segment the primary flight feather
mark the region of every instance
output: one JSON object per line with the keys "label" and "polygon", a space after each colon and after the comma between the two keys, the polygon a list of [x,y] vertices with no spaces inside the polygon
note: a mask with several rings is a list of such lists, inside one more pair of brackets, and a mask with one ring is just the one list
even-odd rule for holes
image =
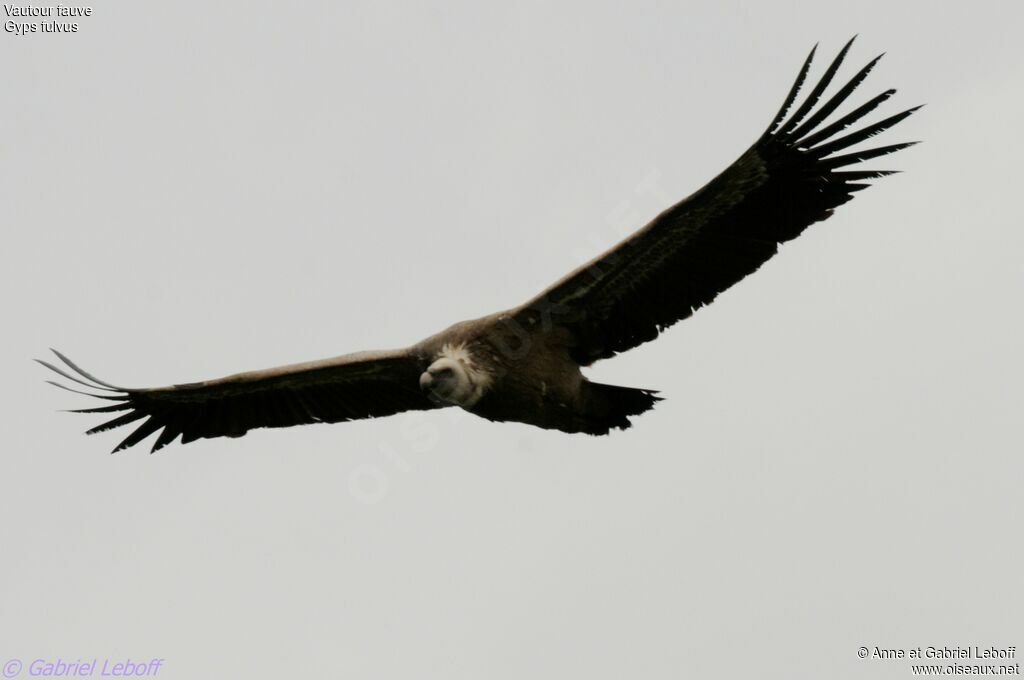
{"label": "primary flight feather", "polygon": [[808,225],[826,218],[872,180],[892,171],[863,169],[860,163],[903,149],[913,143],[890,144],[852,152],[850,148],[892,127],[920,107],[909,109],[851,132],[844,132],[896,93],[890,88],[828,124],[824,123],[861,83],[881,57],[873,59],[825,101],[821,102],[852,43],[845,45],[798,107],[793,109],[816,50],[810,52],[780,110],[761,137],[729,167],[694,194],[672,206],[627,239],[575,271],[520,307],[455,325],[408,348],[393,351],[365,352],[187,384],[141,389],[117,387],[94,377],[54,350],[63,366],[39,362],[92,393],[52,382],[59,387],[102,399],[110,404],[75,411],[115,416],[87,432],[91,434],[134,423],[135,428],[114,450],[130,447],[156,433],[153,452],[181,437],[182,444],[201,438],[239,437],[251,429],[380,417],[404,411],[456,406],[493,421],[515,421],[550,429],[599,435],[631,426],[630,418],[650,409],[659,399],[653,390],[605,385],[586,380],[580,369],[655,338],[662,330],[687,317],[775,255],[779,244],[797,237]]}

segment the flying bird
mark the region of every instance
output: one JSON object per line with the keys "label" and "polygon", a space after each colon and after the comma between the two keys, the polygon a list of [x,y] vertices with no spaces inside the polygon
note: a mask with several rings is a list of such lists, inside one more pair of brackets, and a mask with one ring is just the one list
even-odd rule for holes
{"label": "flying bird", "polygon": [[732,164],[696,192],[667,209],[622,242],[582,266],[519,307],[456,324],[409,347],[391,351],[362,352],[193,383],[142,389],[119,387],[96,378],[54,350],[61,364],[39,362],[90,392],[52,383],[111,403],[74,412],[118,415],[88,431],[89,435],[136,422],[137,426],[113,451],[131,447],[157,432],[153,452],[181,437],[182,444],[202,438],[238,437],[253,429],[380,417],[407,411],[456,406],[492,421],[513,421],[564,432],[602,435],[631,426],[630,418],[646,412],[660,400],[655,390],[600,384],[586,379],[580,369],[656,338],[662,330],[687,317],[775,256],[779,244],[793,239],[889,171],[864,169],[860,163],[909,147],[913,142],[850,151],[852,147],[894,126],[920,107],[914,107],[848,133],[844,132],[895,94],[890,88],[825,125],[825,120],[847,101],[882,56],[873,59],[827,99],[822,99],[854,40],[845,45],[799,105],[794,106],[818,46],[808,55],[780,110],[757,141]]}

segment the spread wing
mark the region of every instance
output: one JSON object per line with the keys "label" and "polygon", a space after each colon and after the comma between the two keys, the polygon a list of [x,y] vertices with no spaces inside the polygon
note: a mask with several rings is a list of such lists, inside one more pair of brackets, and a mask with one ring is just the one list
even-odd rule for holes
{"label": "spread wing", "polygon": [[321,422],[329,423],[390,415],[403,411],[436,408],[418,388],[418,379],[426,364],[421,358],[409,350],[357,353],[324,360],[238,374],[214,380],[159,388],[134,389],[118,387],[97,379],[54,350],[69,371],[44,361],[37,361],[69,380],[94,390],[86,392],[50,381],[54,386],[110,401],[110,405],[73,411],[80,413],[121,414],[87,431],[89,435],[142,420],[131,434],[115,447],[114,452],[135,445],[153,433],[160,431],[151,451],[161,449],[180,435],[182,444],[201,438],[240,437],[251,429],[263,427],[285,427]]}
{"label": "spread wing", "polygon": [[668,209],[626,240],[565,277],[513,313],[517,322],[531,327],[541,321],[570,329],[576,342],[571,356],[583,366],[654,339],[664,329],[683,319],[758,268],[777,252],[778,245],[799,235],[807,226],[830,216],[834,208],[850,200],[853,194],[869,186],[867,181],[891,172],[849,167],[903,149],[913,143],[896,144],[849,152],[843,151],[888,129],[920,107],[915,107],[850,133],[840,134],[892,96],[896,90],[888,89],[825,126],[822,122],[844,103],[881,57],[871,61],[821,105],[817,106],[852,44],[852,39],[841,51],[794,113],[788,114],[807,75],[815,52],[811,51],[777,116],[763,135],[741,157],[699,191]]}

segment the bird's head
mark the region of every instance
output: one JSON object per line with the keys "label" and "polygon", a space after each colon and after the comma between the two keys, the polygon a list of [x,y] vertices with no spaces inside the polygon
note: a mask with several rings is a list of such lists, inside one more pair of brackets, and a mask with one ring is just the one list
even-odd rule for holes
{"label": "bird's head", "polygon": [[459,404],[467,398],[472,390],[467,372],[464,366],[457,360],[446,357],[442,357],[434,362],[421,376],[419,382],[421,389],[428,391],[435,397],[444,402],[455,404]]}
{"label": "bird's head", "polygon": [[472,406],[482,395],[488,381],[485,374],[475,368],[469,354],[462,348],[452,348],[446,345],[437,358],[420,377],[419,383],[422,390],[428,391],[433,398],[444,403],[467,407]]}

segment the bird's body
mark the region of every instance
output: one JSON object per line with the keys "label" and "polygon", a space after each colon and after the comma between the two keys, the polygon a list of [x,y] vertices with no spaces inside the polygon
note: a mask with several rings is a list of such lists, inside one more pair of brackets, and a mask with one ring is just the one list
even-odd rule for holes
{"label": "bird's body", "polygon": [[812,51],[777,116],[763,135],[739,159],[697,192],[664,211],[645,227],[519,307],[455,325],[405,349],[354,354],[190,384],[144,389],[122,388],[100,381],[57,354],[72,372],[41,362],[66,378],[97,391],[111,404],[80,412],[121,414],[88,432],[92,433],[144,420],[115,450],[128,447],[159,431],[153,451],[180,437],[183,443],[200,438],[241,435],[254,428],[342,421],[452,405],[494,421],[515,421],[549,429],[598,435],[630,427],[630,418],[650,409],[659,399],[652,390],[591,383],[581,369],[657,337],[662,330],[687,317],[776,254],[778,244],[795,238],[810,224],[830,217],[833,210],[887,171],[842,169],[908,147],[907,143],[839,153],[895,125],[916,109],[907,110],[851,133],[840,134],[895,93],[890,89],[827,124],[823,124],[865,78],[878,59],[873,60],[825,102],[817,106],[848,50],[847,43],[799,108],[789,113],[814,56]]}
{"label": "bird's body", "polygon": [[[605,434],[614,427],[629,427],[627,415],[636,415],[658,401],[651,391],[601,385],[585,379],[579,364],[571,356],[575,337],[559,324],[522,323],[513,312],[503,312],[476,320],[459,323],[419,344],[411,350],[429,364],[419,383],[438,404],[459,406],[475,414],[493,421],[513,421],[574,433]],[[432,377],[439,371],[448,376],[447,369],[451,369],[452,397],[437,385],[444,379]]]}

